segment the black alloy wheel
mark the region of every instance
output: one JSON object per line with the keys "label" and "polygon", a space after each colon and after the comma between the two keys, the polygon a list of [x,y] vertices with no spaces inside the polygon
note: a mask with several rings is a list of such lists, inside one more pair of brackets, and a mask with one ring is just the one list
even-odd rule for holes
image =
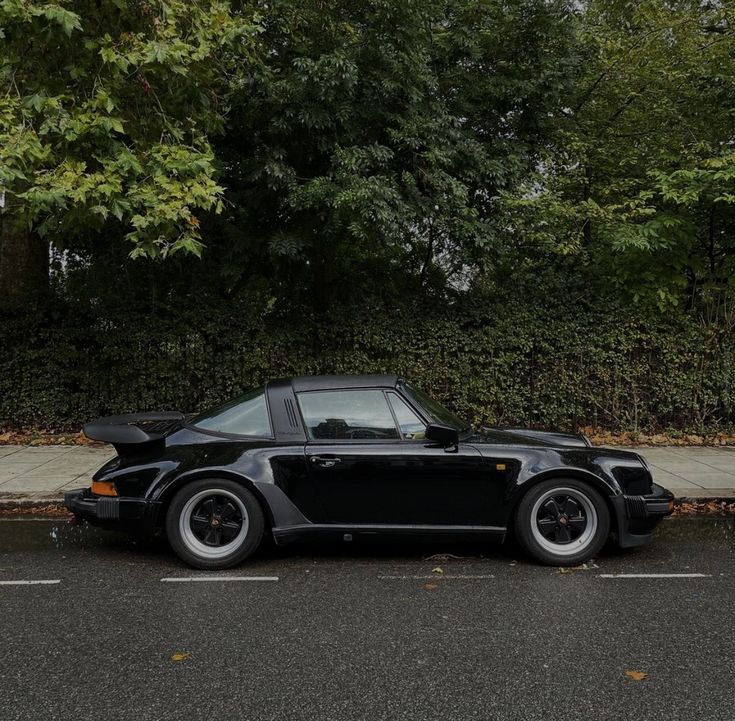
{"label": "black alloy wheel", "polygon": [[521,499],[515,514],[515,534],[523,549],[534,559],[547,565],[570,566],[578,565],[591,559],[600,551],[610,534],[610,514],[605,500],[595,488],[579,479],[551,479],[534,485]]}
{"label": "black alloy wheel", "polygon": [[265,524],[263,512],[258,501],[250,490],[239,483],[229,479],[214,480],[204,479],[187,484],[176,495],[172,501],[166,516],[166,531],[171,546],[178,556],[190,566],[203,569],[217,569],[231,567],[241,562],[254,553],[262,540]]}

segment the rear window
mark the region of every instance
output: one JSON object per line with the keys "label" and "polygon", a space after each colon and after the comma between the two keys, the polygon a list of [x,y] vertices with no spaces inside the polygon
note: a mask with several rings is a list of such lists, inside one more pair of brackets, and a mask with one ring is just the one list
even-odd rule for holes
{"label": "rear window", "polygon": [[271,437],[272,433],[265,396],[265,387],[260,387],[211,410],[201,414],[193,419],[190,425],[201,430],[247,436]]}

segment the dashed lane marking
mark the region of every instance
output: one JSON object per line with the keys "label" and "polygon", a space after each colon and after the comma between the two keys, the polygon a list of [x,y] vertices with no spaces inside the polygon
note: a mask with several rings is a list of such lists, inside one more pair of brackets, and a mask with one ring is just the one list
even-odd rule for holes
{"label": "dashed lane marking", "polygon": [[427,575],[384,575],[377,577],[381,580],[485,580],[494,579],[495,575],[463,575],[441,574],[429,574]]}
{"label": "dashed lane marking", "polygon": [[209,576],[177,577],[166,577],[159,579],[163,582],[173,583],[180,582],[275,582],[279,581],[279,577],[275,576],[226,576],[213,575]]}
{"label": "dashed lane marking", "polygon": [[599,578],[618,579],[640,579],[651,578],[655,579],[668,578],[706,578],[711,577],[711,574],[695,573],[634,573],[626,574],[623,573],[619,574],[599,574]]}
{"label": "dashed lane marking", "polygon": [[59,579],[45,579],[41,580],[4,580],[0,581],[0,585],[55,585],[60,584],[61,580]]}

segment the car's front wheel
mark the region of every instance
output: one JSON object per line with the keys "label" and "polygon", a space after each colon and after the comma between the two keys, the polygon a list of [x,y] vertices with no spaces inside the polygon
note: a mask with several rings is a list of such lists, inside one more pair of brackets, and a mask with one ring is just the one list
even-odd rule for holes
{"label": "car's front wheel", "polygon": [[203,479],[186,485],[173,498],[166,517],[166,530],[169,543],[176,554],[188,565],[201,569],[222,569],[231,567],[243,561],[255,552],[261,541],[264,530],[264,516],[259,503],[252,493],[237,482],[225,479],[217,480]]}
{"label": "car's front wheel", "polygon": [[572,566],[588,561],[598,553],[606,542],[610,529],[610,515],[606,504],[600,493],[589,485],[576,479],[551,479],[534,486],[523,496],[516,511],[515,524],[516,537],[525,551],[536,560],[547,565]]}

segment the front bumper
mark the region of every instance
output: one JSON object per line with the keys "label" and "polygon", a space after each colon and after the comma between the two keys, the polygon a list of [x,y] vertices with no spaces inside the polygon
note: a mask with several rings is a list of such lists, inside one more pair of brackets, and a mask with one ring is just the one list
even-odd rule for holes
{"label": "front bumper", "polygon": [[155,528],[161,503],[140,498],[100,496],[93,494],[87,488],[68,491],[64,493],[64,506],[77,516],[93,524],[113,528],[118,527],[127,530],[138,530],[147,531]]}
{"label": "front bumper", "polygon": [[618,536],[618,545],[622,548],[628,548],[643,545],[649,541],[653,531],[663,519],[672,513],[674,496],[670,491],[654,483],[651,493],[643,496],[637,495],[623,495],[611,497],[617,520]]}

